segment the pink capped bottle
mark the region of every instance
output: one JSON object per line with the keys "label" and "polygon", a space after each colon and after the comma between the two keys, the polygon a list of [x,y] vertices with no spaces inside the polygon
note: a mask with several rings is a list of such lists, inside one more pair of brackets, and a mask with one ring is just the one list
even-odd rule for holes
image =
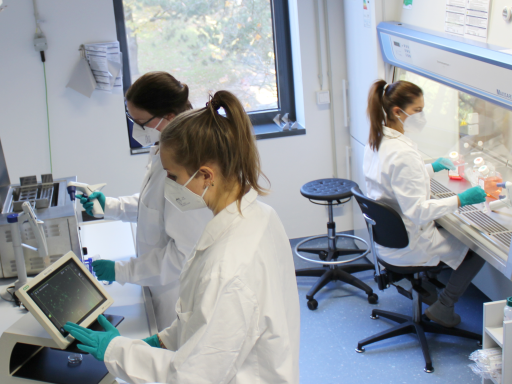
{"label": "pink capped bottle", "polygon": [[489,165],[482,165],[478,170],[479,174],[478,179],[478,184],[483,188],[487,195],[496,199],[499,199],[499,196],[502,190],[503,189],[496,184],[504,182],[500,173],[496,171],[490,169]]}
{"label": "pink capped bottle", "polygon": [[463,178],[465,168],[464,164],[465,164],[464,158],[462,155],[455,151],[454,151],[449,154],[449,159],[452,161],[456,168],[455,170],[449,170],[448,173],[449,178],[453,180],[462,180]]}

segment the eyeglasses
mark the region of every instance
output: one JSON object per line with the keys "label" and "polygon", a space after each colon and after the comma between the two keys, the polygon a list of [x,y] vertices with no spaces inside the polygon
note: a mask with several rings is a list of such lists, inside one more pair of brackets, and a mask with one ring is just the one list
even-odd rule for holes
{"label": "eyeglasses", "polygon": [[154,119],[157,117],[155,116],[151,117],[150,119],[143,123],[142,124],[136,121],[130,114],[128,110],[127,104],[127,100],[125,98],[125,112],[127,117],[132,123],[140,125],[144,130],[146,125]]}

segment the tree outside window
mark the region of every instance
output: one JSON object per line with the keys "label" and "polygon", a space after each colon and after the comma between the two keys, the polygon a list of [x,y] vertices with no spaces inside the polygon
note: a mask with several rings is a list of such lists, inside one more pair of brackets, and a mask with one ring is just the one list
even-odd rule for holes
{"label": "tree outside window", "polygon": [[132,82],[146,72],[157,70],[167,71],[190,88],[190,101],[194,107],[203,107],[208,100],[208,94],[221,89],[229,90],[238,96],[247,112],[270,110],[279,108],[271,3],[266,0],[123,0],[126,34],[131,78]]}

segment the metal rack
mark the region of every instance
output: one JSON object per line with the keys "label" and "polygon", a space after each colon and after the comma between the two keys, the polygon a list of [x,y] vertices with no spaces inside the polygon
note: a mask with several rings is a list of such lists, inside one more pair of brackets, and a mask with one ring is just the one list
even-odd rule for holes
{"label": "metal rack", "polygon": [[[472,205],[459,208],[459,211],[455,215],[468,224],[474,227],[479,231],[481,235],[485,237],[505,252],[508,253],[509,251],[512,238],[512,231],[502,225],[481,211],[478,207]],[[431,192],[433,197],[438,199],[456,196],[456,194],[436,180],[431,178]]]}
{"label": "metal rack", "polygon": [[6,211],[2,213],[13,212],[21,212],[21,206],[23,203],[28,201],[34,209],[38,208],[47,208],[52,205],[55,187],[52,174],[45,174],[41,176],[42,182],[38,184],[36,176],[20,177],[20,186],[14,189],[11,195],[11,201],[6,206]]}

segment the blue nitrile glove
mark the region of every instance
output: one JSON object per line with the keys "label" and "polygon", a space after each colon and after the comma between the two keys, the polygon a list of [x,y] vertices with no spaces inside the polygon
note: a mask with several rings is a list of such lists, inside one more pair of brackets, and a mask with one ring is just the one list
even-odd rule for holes
{"label": "blue nitrile glove", "polygon": [[82,344],[78,344],[77,347],[85,352],[89,353],[99,361],[104,361],[104,354],[111,340],[120,335],[119,331],[102,315],[98,316],[98,321],[105,330],[104,332],[98,331],[93,331],[70,322],[67,322],[64,329],[68,332]]}
{"label": "blue nitrile glove", "polygon": [[161,347],[158,336],[157,334],[154,335],[149,337],[142,340],[152,347],[158,348],[162,348]]}
{"label": "blue nitrile glove", "polygon": [[82,195],[75,195],[76,198],[79,199],[85,210],[88,215],[93,216],[92,210],[93,204],[92,200],[97,199],[102,207],[103,211],[105,210],[105,196],[102,192],[98,191],[94,192],[87,198]]}
{"label": "blue nitrile glove", "polygon": [[110,282],[115,281],[115,262],[110,260],[95,260],[92,264],[94,273],[95,273],[98,280],[103,281],[108,281]]}
{"label": "blue nitrile glove", "polygon": [[458,195],[460,202],[461,207],[474,204],[482,203],[486,201],[486,192],[479,186],[475,186],[459,194]]}
{"label": "blue nitrile glove", "polygon": [[440,158],[435,161],[435,162],[431,164],[434,171],[434,172],[438,172],[444,170],[455,170],[456,168],[452,161],[450,159],[444,158]]}

